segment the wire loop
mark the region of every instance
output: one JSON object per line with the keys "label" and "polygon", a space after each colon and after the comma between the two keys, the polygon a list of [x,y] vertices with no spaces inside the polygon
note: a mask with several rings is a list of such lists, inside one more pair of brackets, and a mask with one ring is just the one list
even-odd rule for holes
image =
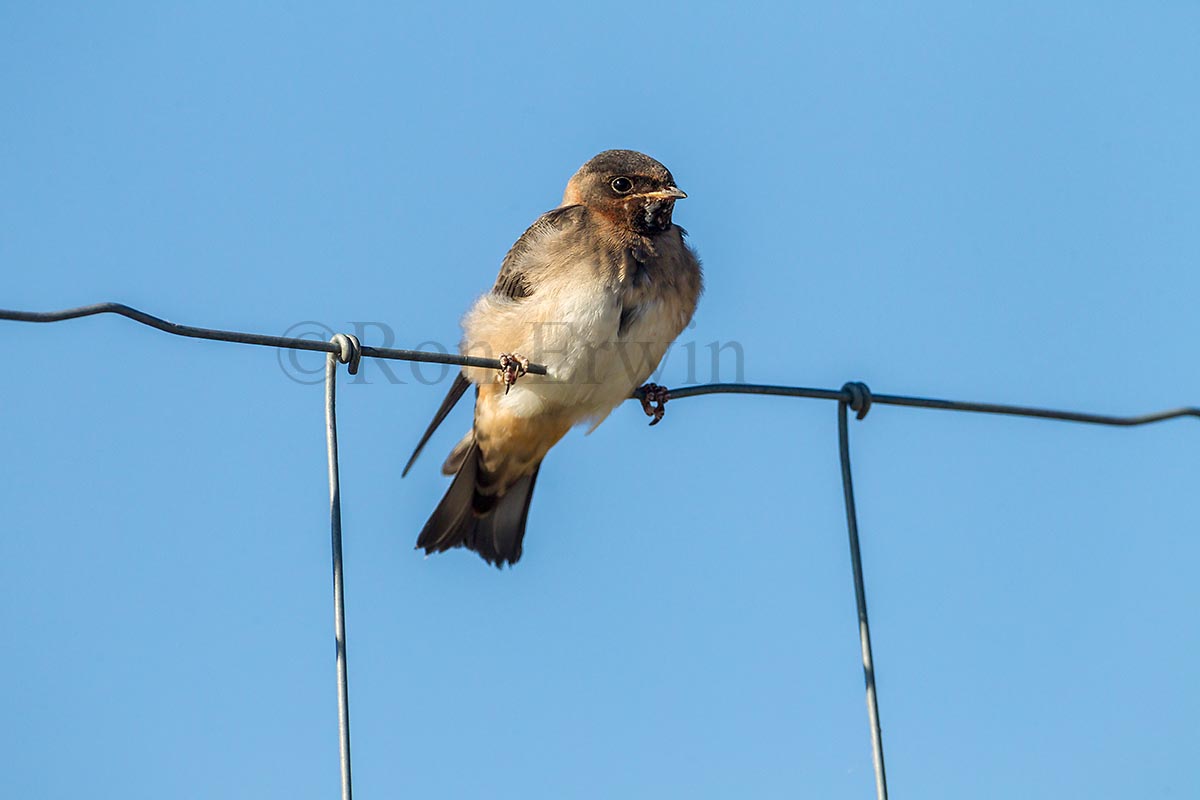
{"label": "wire loop", "polygon": [[358,372],[362,355],[362,347],[357,337],[352,334],[338,333],[333,336],[330,341],[339,347],[339,351],[336,355],[340,362],[348,365],[348,373],[354,376]]}
{"label": "wire loop", "polygon": [[868,386],[861,382],[847,382],[841,389],[843,394],[849,395],[849,399],[845,401],[856,414],[856,419],[863,420],[871,408],[872,400],[872,395]]}

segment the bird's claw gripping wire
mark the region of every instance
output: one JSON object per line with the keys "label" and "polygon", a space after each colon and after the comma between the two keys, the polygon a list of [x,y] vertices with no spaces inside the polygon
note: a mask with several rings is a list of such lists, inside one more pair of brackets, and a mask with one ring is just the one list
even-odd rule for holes
{"label": "bird's claw gripping wire", "polygon": [[362,354],[362,347],[357,337],[351,334],[338,333],[333,336],[330,341],[339,347],[339,351],[336,355],[340,362],[348,365],[348,373],[354,376],[358,372]]}
{"label": "bird's claw gripping wire", "polygon": [[527,374],[530,362],[527,358],[516,353],[502,353],[497,357],[500,364],[499,371],[499,379],[505,386],[506,395],[519,378]]}
{"label": "bird's claw gripping wire", "polygon": [[669,391],[667,387],[652,383],[646,383],[638,391],[638,397],[641,403],[643,412],[648,416],[653,418],[649,425],[653,426],[657,424],[663,419],[665,412],[665,406],[669,398]]}

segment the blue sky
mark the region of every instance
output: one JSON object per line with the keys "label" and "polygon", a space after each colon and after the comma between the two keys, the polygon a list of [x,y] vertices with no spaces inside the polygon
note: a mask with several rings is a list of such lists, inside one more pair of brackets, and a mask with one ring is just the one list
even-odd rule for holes
{"label": "blue sky", "polygon": [[[337,330],[386,325],[398,346],[457,342],[459,314],[491,283],[504,252],[590,155],[613,146],[643,149],[668,165],[689,195],[676,212],[706,264],[707,290],[691,332],[705,382],[709,343],[739,342],[747,381],[830,387],[861,379],[878,391],[1130,413],[1200,402],[1196,361],[1200,191],[1200,11],[1188,4],[1086,4],[762,6],[456,5],[451,9],[210,3],[0,8],[0,308],[51,309],[116,299],[179,322],[279,334],[306,320]],[[566,438],[541,471],[521,564],[501,573],[462,551],[424,560],[411,544],[445,486],[436,464],[470,422],[460,408],[404,482],[399,469],[443,394],[399,364],[393,380],[369,363],[360,382],[341,387],[340,412],[354,768],[361,797],[870,797],[872,780],[831,403],[717,396],[677,402],[653,431],[632,403],[593,433]],[[0,669],[0,794],[12,797],[329,797],[337,792],[336,723],[321,388],[291,381],[272,350],[176,339],[117,318],[41,326],[0,323],[5,348],[0,618],[9,644]],[[879,406],[851,432],[883,724],[893,796],[931,798],[1196,797],[1199,730],[1196,466],[1200,429],[1191,419],[1130,431]],[[682,349],[666,364],[664,382],[685,382]]]}

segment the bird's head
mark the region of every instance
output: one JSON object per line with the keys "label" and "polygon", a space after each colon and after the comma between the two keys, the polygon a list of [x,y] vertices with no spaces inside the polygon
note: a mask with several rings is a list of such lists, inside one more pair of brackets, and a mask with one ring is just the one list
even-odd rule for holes
{"label": "bird's head", "polygon": [[628,150],[610,150],[598,154],[583,165],[569,181],[563,200],[564,205],[583,205],[597,212],[618,226],[646,236],[671,228],[671,218],[675,200],[687,197],[685,193],[676,187],[673,176],[661,163],[639,152]]}

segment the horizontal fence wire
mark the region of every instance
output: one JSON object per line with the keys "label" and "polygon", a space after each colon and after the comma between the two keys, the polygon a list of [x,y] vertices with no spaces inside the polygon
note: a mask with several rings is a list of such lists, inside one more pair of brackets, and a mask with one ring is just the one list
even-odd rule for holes
{"label": "horizontal fence wire", "polygon": [[[0,320],[47,323],[103,314],[116,314],[165,332],[186,337],[338,354],[338,346],[332,342],[203,328],[173,323],[123,304],[109,302],[52,312],[31,312],[0,309]],[[1113,426],[1137,426],[1186,416],[1200,417],[1200,407],[1185,407],[1133,416],[1119,416],[1011,405],[872,393],[872,402],[876,404],[1038,418]],[[670,389],[668,399],[675,400],[711,394],[740,394],[797,397],[838,401],[852,400],[847,391],[788,386],[735,383],[714,383]],[[501,363],[496,359],[423,351],[386,348],[361,345],[361,355],[365,357],[498,369]],[[545,376],[546,366],[531,363],[527,372]],[[631,396],[641,399],[640,389]]]}
{"label": "horizontal fence wire", "polygon": [[[51,312],[27,312],[0,309],[0,320],[48,323],[104,314],[119,315],[156,329],[179,336],[297,350],[315,351],[338,354],[339,347],[331,342],[197,327],[173,323],[123,304],[110,302]],[[376,347],[362,345],[360,355],[375,358],[498,369],[501,363],[496,359],[423,351]],[[547,370],[543,365],[529,364],[527,371],[532,374],[545,375]]]}
{"label": "horizontal fence wire", "polygon": [[[877,799],[886,800],[888,796],[862,561],[851,474],[848,426],[848,408],[861,420],[874,404],[1002,415],[1111,426],[1131,427],[1184,417],[1200,417],[1200,407],[1185,407],[1133,416],[1120,416],[1023,406],[872,393],[864,383],[847,383],[839,390],[741,383],[715,383],[668,390],[666,397],[671,400],[717,394],[793,397],[837,401],[839,450],[869,718]],[[186,337],[328,353],[325,377],[326,389],[326,418],[329,459],[339,706],[339,730],[343,800],[351,800],[348,700],[341,545],[340,494],[337,465],[336,421],[334,403],[337,362],[348,363],[352,375],[362,357],[501,369],[500,360],[432,352],[363,346],[354,338],[339,333],[329,342],[196,327],[173,323],[120,303],[101,303],[62,311],[38,312],[0,310],[0,320],[47,323],[103,314],[116,314],[165,332]],[[545,365],[529,364],[528,373],[547,375]],[[644,400],[643,389],[636,389],[630,398]]]}
{"label": "horizontal fence wire", "polygon": [[[1026,417],[1123,427],[1143,425],[1188,416],[1200,418],[1200,407],[1184,407],[1134,416],[1118,416],[1024,406],[871,393],[871,402],[877,404]],[[669,400],[715,394],[734,394],[794,397],[842,401],[852,400],[847,390],[833,390],[801,387],[736,383],[715,383],[670,389]]]}

